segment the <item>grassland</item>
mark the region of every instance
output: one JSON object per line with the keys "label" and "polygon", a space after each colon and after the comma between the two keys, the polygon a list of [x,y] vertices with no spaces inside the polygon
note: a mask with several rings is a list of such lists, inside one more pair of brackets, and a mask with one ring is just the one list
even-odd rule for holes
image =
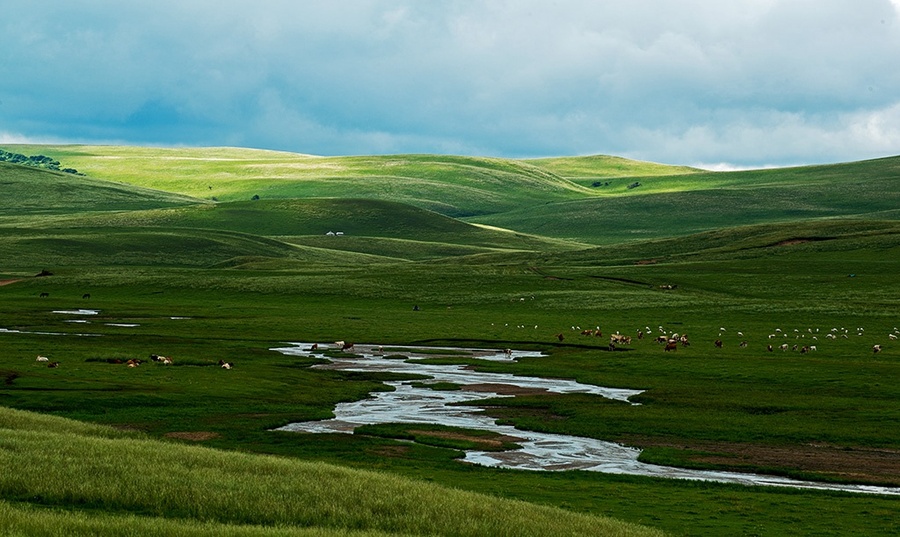
{"label": "grassland", "polygon": [[[163,450],[210,460],[227,471],[190,474],[200,488],[244,481],[251,465],[288,464],[299,476],[326,468],[359,485],[346,505],[335,492],[326,508],[287,508],[269,516],[247,498],[289,486],[262,479],[223,503],[199,501],[173,508],[160,494],[140,499],[123,488],[49,489],[37,478],[6,477],[0,493],[0,519],[22,534],[52,533],[40,527],[148,524],[159,534],[286,532],[336,532],[439,533],[437,515],[374,515],[366,523],[343,513],[389,479],[400,490],[434,484],[491,496],[470,500],[511,514],[501,525],[517,536],[540,504],[571,533],[605,533],[606,516],[678,534],[897,534],[896,498],[730,486],[578,472],[522,472],[466,466],[457,460],[465,443],[421,441],[388,428],[352,435],[310,435],[269,431],[288,422],[328,418],[335,403],[363,398],[391,376],[309,369],[316,359],[287,357],[269,350],[287,341],[352,341],[385,344],[462,344],[543,349],[550,356],[511,364],[476,364],[472,367],[644,390],[638,407],[581,395],[536,395],[486,401],[490,414],[516,426],[616,441],[644,448],[643,460],[674,465],[762,472],[820,480],[900,485],[899,390],[900,346],[888,337],[900,323],[900,234],[897,159],[780,170],[716,173],[597,157],[524,161],[424,156],[325,158],[255,150],[10,146],[12,152],[48,155],[89,175],[80,177],[12,166],[0,168],[0,179],[24,202],[0,210],[0,281],[0,327],[14,332],[0,333],[0,406],[33,412],[24,421],[62,417],[116,428],[108,429],[57,421],[28,426],[2,422],[3,455],[15,468],[61,442],[107,454],[135,448],[133,459],[155,461],[143,487],[162,486],[173,469],[147,453]],[[580,336],[577,328],[601,326],[604,333],[666,330],[689,334],[692,345],[667,354],[648,338],[611,353],[605,339]],[[131,370],[109,360],[145,357],[152,352],[175,357],[173,368],[148,364]],[[445,534],[496,534],[497,526],[451,527]],[[56,475],[45,460],[29,470],[31,476]],[[62,362],[57,370],[34,362],[37,353]],[[526,502],[524,512],[500,503],[498,497]],[[96,316],[52,313],[91,308]],[[215,366],[220,358],[237,364],[231,372]],[[449,490],[437,487],[420,493],[426,499]],[[784,343],[790,350],[767,352],[766,345]],[[795,346],[817,345],[816,352],[790,351]],[[102,471],[124,476],[129,470],[108,466]]]}

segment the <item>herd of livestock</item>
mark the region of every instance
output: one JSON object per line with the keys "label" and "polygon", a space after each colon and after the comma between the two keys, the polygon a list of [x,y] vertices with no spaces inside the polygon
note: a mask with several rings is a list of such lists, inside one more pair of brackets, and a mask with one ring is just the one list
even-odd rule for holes
{"label": "herd of livestock", "polygon": [[[632,345],[633,340],[651,339],[666,352],[674,352],[680,347],[691,347],[691,341],[686,334],[670,333],[660,326],[657,333],[648,326],[637,330],[634,337],[616,332],[609,335],[607,350],[612,351]],[[774,342],[766,345],[766,352],[796,350],[802,354],[818,351],[819,329],[807,329],[806,333],[794,328],[792,334],[777,328],[767,336],[768,340],[792,338],[797,342]],[[856,336],[864,336],[864,328],[858,328],[853,332],[844,328],[833,328],[822,335],[824,340],[849,339],[854,332]],[[573,325],[572,330],[583,337],[603,338],[603,333],[599,326],[593,329],[582,329]],[[131,368],[140,366],[146,360],[111,358],[106,360],[109,363],[126,365]],[[151,353],[149,360],[164,365],[171,365],[175,362],[169,357]],[[60,361],[52,361],[46,356],[38,355],[35,362],[46,363],[48,368],[56,368],[60,366]],[[355,344],[343,341],[335,341],[334,348],[343,351],[352,351]],[[719,350],[726,345],[721,338],[727,330],[723,327],[712,345]],[[897,341],[900,336],[900,329],[895,327],[887,335],[888,341]],[[234,367],[234,363],[218,360],[218,367],[229,370]],[[871,349],[871,353],[878,354],[884,349],[883,344],[874,344]],[[560,332],[554,336],[560,343],[566,339],[565,334]],[[745,348],[749,346],[748,339],[741,339],[738,347]],[[314,344],[309,350],[316,350],[319,344]],[[737,330],[736,335],[743,338],[744,334]]]}
{"label": "herd of livestock", "polygon": [[[607,348],[611,351],[631,345],[633,339],[642,340],[649,337],[666,352],[675,351],[680,347],[690,347],[691,342],[687,335],[674,332],[670,333],[661,326],[658,329],[658,335],[649,327],[636,329],[634,337],[622,334],[617,331],[609,336]],[[776,350],[785,351],[797,351],[803,354],[816,351],[820,333],[819,329],[807,329],[806,333],[795,328],[791,334],[776,327],[774,332],[767,335],[768,340],[793,338],[797,343],[780,342],[766,344],[766,351],[772,352]],[[864,335],[864,328],[857,328],[855,332],[845,328],[833,328],[822,336],[824,340],[850,339],[853,332],[859,337]],[[603,333],[600,327],[589,329],[573,326],[572,330],[576,332],[581,336],[592,337],[603,337]],[[724,327],[719,329],[718,337],[713,341],[713,347],[721,349],[725,344],[721,338],[726,331]],[[895,327],[887,335],[888,341],[897,341],[900,336],[900,329]],[[746,348],[750,345],[748,340],[743,338],[743,332],[738,331],[734,333],[741,338],[739,347]],[[874,344],[870,350],[875,354],[880,353],[884,348],[882,344]],[[563,342],[567,336],[561,332],[554,335],[559,342]]]}

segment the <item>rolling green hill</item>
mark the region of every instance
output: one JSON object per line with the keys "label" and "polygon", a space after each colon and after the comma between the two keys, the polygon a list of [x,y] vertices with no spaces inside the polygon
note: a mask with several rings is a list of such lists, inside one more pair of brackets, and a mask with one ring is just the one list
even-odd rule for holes
{"label": "rolling green hill", "polygon": [[123,147],[47,146],[9,146],[19,151],[40,150],[97,178],[126,182],[140,186],[208,199],[227,201],[247,200],[254,196],[269,199],[320,197],[381,199],[403,202],[451,216],[488,214],[524,205],[556,200],[573,199],[589,194],[587,189],[535,166],[523,162],[506,159],[425,155],[401,155],[381,157],[319,157],[286,153],[224,148],[202,149],[166,149]]}
{"label": "rolling green hill", "polygon": [[0,183],[5,201],[0,207],[0,217],[15,216],[67,214],[82,211],[119,211],[180,206],[204,202],[186,196],[113,182],[7,163],[0,161]]}
{"label": "rolling green hill", "polygon": [[[900,253],[900,157],[833,165],[717,173],[602,156],[520,160],[426,155],[325,157],[235,148],[152,148],[97,146],[8,146],[18,153],[47,155],[88,175],[83,177],[0,163],[0,179],[7,201],[0,211],[0,466],[23,472],[0,472],[0,534],[59,534],[59,527],[90,534],[250,535],[417,534],[475,535],[642,534],[643,528],[617,529],[598,513],[683,534],[896,534],[896,498],[747,487],[578,472],[527,472],[466,465],[453,432],[431,444],[361,434],[306,435],[271,431],[287,422],[328,418],[335,404],[357,400],[406,376],[318,369],[316,357],[275,353],[287,341],[351,341],[390,345],[459,345],[542,350],[545,356],[513,363],[464,362],[467,368],[645,390],[632,406],[582,394],[524,393],[481,401],[486,414],[518,427],[602,439],[644,449],[642,460],[659,464],[787,475],[805,479],[892,485],[900,482],[900,436],[897,421],[898,324]],[[692,344],[669,354],[649,338],[612,350],[605,338],[580,336],[582,327],[603,327],[603,333],[690,333]],[[116,360],[171,353],[177,365],[127,369]],[[107,429],[4,409],[12,407],[118,427]],[[776,329],[781,341],[817,351],[766,350]],[[38,353],[63,363],[53,370],[34,360]],[[234,370],[216,368],[217,360],[235,361]],[[835,329],[847,338],[825,339]]]}
{"label": "rolling green hill", "polygon": [[824,166],[722,173],[699,173],[687,175],[642,178],[640,187],[603,197],[552,203],[480,217],[472,220],[540,235],[603,244],[686,235],[735,226],[842,218],[885,220],[898,220],[900,214],[900,157],[870,161]]}
{"label": "rolling green hill", "polygon": [[[77,167],[93,177],[209,200],[246,201],[257,195],[263,200],[321,198],[392,201],[427,209],[437,213],[530,234],[598,244],[683,235],[731,226],[835,217],[897,219],[900,204],[899,157],[851,163],[735,172],[710,172],[602,156],[520,160],[420,155],[357,157],[318,157],[279,152],[229,148],[193,149],[69,146],[10,146],[19,151],[41,152]],[[340,217],[335,221],[322,220],[323,226],[315,234],[343,224]],[[602,179],[601,187],[589,186]]]}

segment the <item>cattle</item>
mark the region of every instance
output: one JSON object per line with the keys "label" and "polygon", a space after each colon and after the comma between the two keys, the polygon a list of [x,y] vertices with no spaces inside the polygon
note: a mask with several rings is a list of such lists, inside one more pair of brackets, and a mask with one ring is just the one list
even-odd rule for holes
{"label": "cattle", "polygon": [[561,342],[565,339],[564,334],[560,333],[558,333],[554,336],[559,340],[557,341]]}
{"label": "cattle", "polygon": [[664,351],[668,352],[669,351],[676,351],[677,349],[677,343],[675,342],[667,342],[664,348]]}
{"label": "cattle", "polygon": [[49,362],[47,366],[49,368],[57,368],[60,366],[60,362],[56,361],[52,361],[54,362]]}
{"label": "cattle", "polygon": [[669,338],[668,337],[664,335],[659,335],[654,341],[658,344],[663,344],[667,343]]}
{"label": "cattle", "polygon": [[340,340],[334,342],[334,346],[338,348],[342,348],[344,346],[345,342],[346,341]]}
{"label": "cattle", "polygon": [[773,352],[773,346],[771,345],[767,345],[767,351],[769,352]]}
{"label": "cattle", "polygon": [[87,299],[91,298],[91,297],[90,293],[86,293],[82,295],[82,299]]}
{"label": "cattle", "polygon": [[742,348],[746,348],[748,346],[748,342],[745,340],[738,345]]}
{"label": "cattle", "polygon": [[617,333],[610,335],[610,344],[619,344],[630,345],[632,340],[631,336],[627,336]]}
{"label": "cattle", "polygon": [[41,355],[38,355],[36,358],[36,362],[49,362],[49,358]]}
{"label": "cattle", "polygon": [[877,353],[881,352],[882,349],[881,345],[876,344],[876,345],[873,346],[873,353],[877,354]]}
{"label": "cattle", "polygon": [[[506,349],[504,349],[504,353],[508,359],[512,357],[512,350],[508,348]],[[380,347],[379,348],[380,350]]]}
{"label": "cattle", "polygon": [[44,298],[49,297],[49,293],[47,292],[41,292],[39,296],[40,298]]}
{"label": "cattle", "polygon": [[788,348],[789,346],[786,342],[779,347],[781,349],[779,350],[786,351]]}
{"label": "cattle", "polygon": [[308,349],[311,351],[319,350],[318,349],[318,345],[319,344],[315,343]]}
{"label": "cattle", "polygon": [[340,346],[342,351],[352,350],[354,346],[355,345],[351,342],[347,342]]}
{"label": "cattle", "polygon": [[233,363],[229,362],[223,362],[221,365],[222,368],[227,370],[231,370],[233,367]]}
{"label": "cattle", "polygon": [[141,360],[135,359],[130,359],[124,363],[130,368],[134,368],[137,367],[142,363]]}
{"label": "cattle", "polygon": [[723,343],[722,340],[718,339],[716,340],[715,340],[714,344],[716,348],[721,348],[723,347]]}

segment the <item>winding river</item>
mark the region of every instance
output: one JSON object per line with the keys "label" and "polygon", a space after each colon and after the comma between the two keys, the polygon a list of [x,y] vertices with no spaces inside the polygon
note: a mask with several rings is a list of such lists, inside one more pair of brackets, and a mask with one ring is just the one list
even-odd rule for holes
{"label": "winding river", "polygon": [[[337,404],[333,419],[289,424],[276,430],[313,433],[352,433],[357,426],[368,424],[403,423],[432,424],[490,431],[514,438],[520,449],[501,452],[467,451],[465,461],[486,466],[539,471],[576,470],[753,485],[760,485],[892,495],[900,495],[900,488],[876,486],[814,482],[757,474],[684,469],[643,463],[638,461],[640,450],[609,442],[573,436],[526,431],[498,424],[475,407],[452,405],[496,397],[513,397],[512,393],[525,393],[538,390],[556,393],[587,393],[625,402],[642,391],[600,387],[563,379],[550,379],[474,371],[463,365],[439,365],[420,363],[423,358],[452,356],[499,361],[515,361],[520,358],[543,356],[536,352],[442,347],[408,347],[392,346],[387,349],[372,345],[356,345],[346,356],[324,355],[329,346],[320,344],[315,351],[310,343],[292,343],[291,346],[272,349],[286,355],[326,357],[331,363],[313,367],[354,371],[388,372],[429,376],[431,380],[387,382],[394,391],[372,393],[370,398],[354,402]],[[454,391],[434,390],[415,384],[446,382],[462,385],[462,389]],[[404,356],[408,359],[388,358],[389,354]]]}

